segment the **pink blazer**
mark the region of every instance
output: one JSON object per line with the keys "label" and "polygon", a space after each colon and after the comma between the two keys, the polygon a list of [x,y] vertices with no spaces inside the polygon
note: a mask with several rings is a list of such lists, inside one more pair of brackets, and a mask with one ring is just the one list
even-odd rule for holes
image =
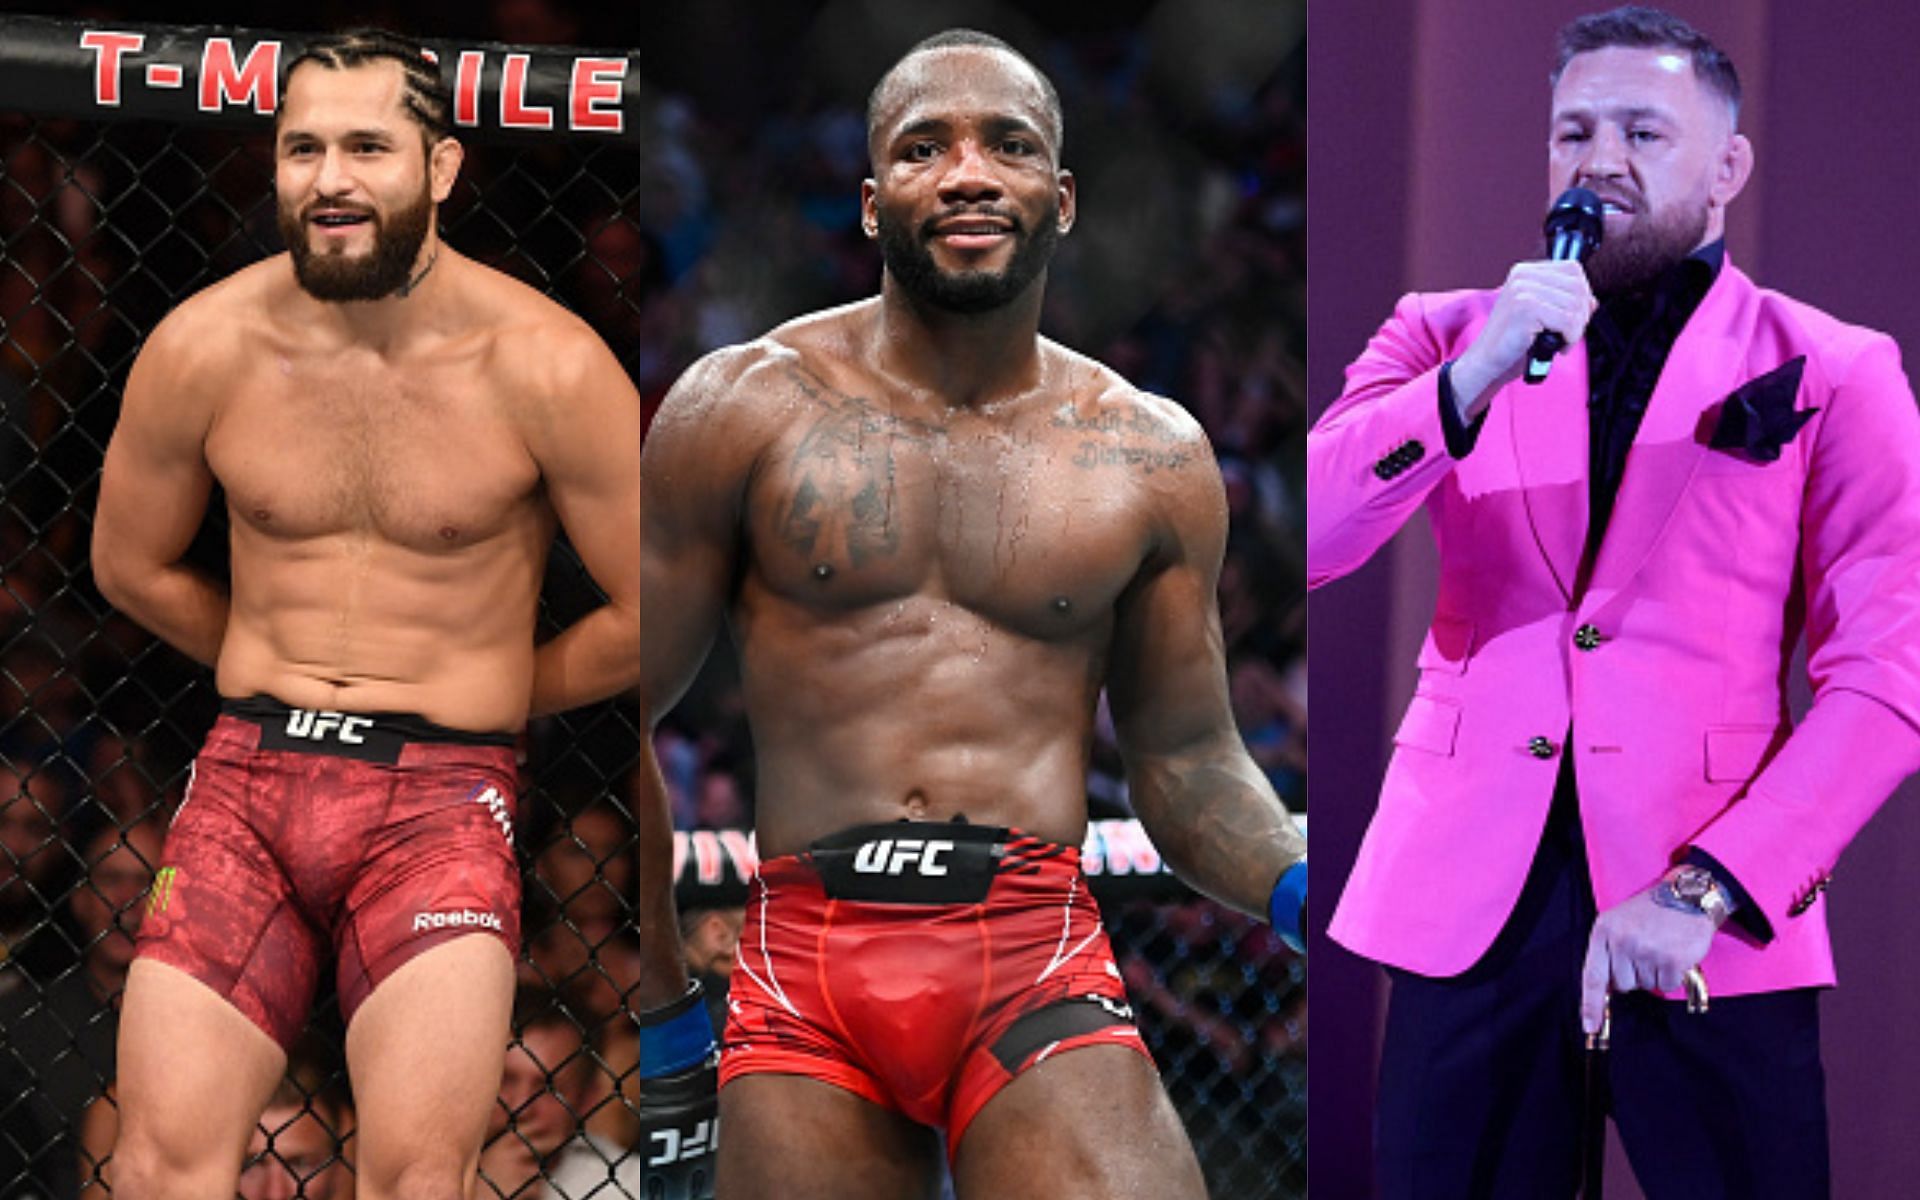
{"label": "pink blazer", "polygon": [[[1734,874],[1772,925],[1765,945],[1728,926],[1703,964],[1717,996],[1834,982],[1821,893],[1841,850],[1920,759],[1920,418],[1893,341],[1756,286],[1728,262],[1676,343],[1630,451],[1611,520],[1584,591],[1577,587],[1589,506],[1585,347],[1572,347],[1538,388],[1513,383],[1494,399],[1473,452],[1450,458],[1438,415],[1437,369],[1468,346],[1493,306],[1490,291],[1407,296],[1347,372],[1347,389],[1309,434],[1309,586],[1319,587],[1358,567],[1423,505],[1440,550],[1436,615],[1420,652],[1418,688],[1398,728],[1379,803],[1329,933],[1357,953],[1422,974],[1449,975],[1468,968],[1489,946],[1517,899],[1544,825],[1562,755],[1572,753],[1596,901],[1603,910],[1651,884],[1691,844],[1706,850]],[[1707,445],[1724,401],[1738,386],[1805,355],[1796,407],[1820,409],[1770,463]],[[1794,728],[1783,689],[1794,648],[1804,626],[1815,704]]]}

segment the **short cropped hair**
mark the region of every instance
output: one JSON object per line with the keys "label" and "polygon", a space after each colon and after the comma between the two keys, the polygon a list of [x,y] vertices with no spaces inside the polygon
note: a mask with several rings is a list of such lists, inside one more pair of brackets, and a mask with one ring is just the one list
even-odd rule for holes
{"label": "short cropped hair", "polygon": [[1733,122],[1737,124],[1741,98],[1741,84],[1731,60],[1719,47],[1683,19],[1656,8],[1630,5],[1576,19],[1561,30],[1556,43],[1556,57],[1550,76],[1550,85],[1556,87],[1570,61],[1577,55],[1612,47],[1674,49],[1689,55],[1696,78],[1727,101]]}
{"label": "short cropped hair", "polygon": [[1058,93],[1051,79],[1026,56],[1003,39],[973,29],[955,28],[925,38],[910,47],[883,75],[869,94],[866,112],[866,131],[870,148],[878,133],[879,108],[884,93],[895,75],[908,60],[922,53],[956,47],[980,47],[1004,52],[1014,57],[1034,72],[1042,87],[1045,115],[1051,127],[1048,131],[1058,156],[1064,141],[1064,116]]}
{"label": "short cropped hair", "polygon": [[403,107],[424,130],[430,143],[453,134],[450,89],[444,84],[440,66],[422,44],[386,30],[363,28],[322,36],[309,43],[281,69],[279,92],[284,97],[289,79],[296,68],[310,62],[330,70],[351,69],[384,60],[398,62],[404,75]]}

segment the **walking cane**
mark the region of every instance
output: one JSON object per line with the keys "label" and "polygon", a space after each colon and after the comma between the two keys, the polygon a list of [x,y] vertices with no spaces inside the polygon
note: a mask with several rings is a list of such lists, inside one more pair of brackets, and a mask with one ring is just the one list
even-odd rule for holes
{"label": "walking cane", "polygon": [[[1610,1000],[1603,1000],[1602,1021],[1597,1032],[1587,1036],[1582,1099],[1580,1200],[1603,1200],[1603,1190],[1606,1122],[1608,1113],[1607,1065],[1605,1056],[1610,1044]],[[1698,965],[1688,969],[1683,978],[1688,1014],[1699,1015],[1709,1011],[1710,997],[1704,973]]]}
{"label": "walking cane", "polygon": [[1580,1197],[1584,1200],[1601,1200],[1603,1193],[1603,1175],[1605,1152],[1605,1135],[1608,1106],[1606,1054],[1610,1039],[1610,999],[1603,1001],[1602,1020],[1598,1030],[1587,1037],[1584,1063],[1580,1133]]}

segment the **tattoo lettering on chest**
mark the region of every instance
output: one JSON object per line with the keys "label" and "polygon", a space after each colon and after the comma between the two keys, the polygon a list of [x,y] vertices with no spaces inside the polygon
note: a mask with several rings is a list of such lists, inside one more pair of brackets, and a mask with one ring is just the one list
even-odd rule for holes
{"label": "tattoo lettering on chest", "polygon": [[1196,458],[1192,451],[1127,445],[1105,445],[1089,441],[1082,442],[1071,463],[1082,470],[1107,466],[1123,466],[1137,468],[1148,475],[1158,470],[1175,470],[1185,467]]}
{"label": "tattoo lettering on chest", "polygon": [[897,495],[895,445],[900,441],[931,444],[933,431],[883,412],[869,400],[836,392],[796,370],[788,370],[790,381],[819,408],[791,456],[785,493],[776,510],[774,526],[778,537],[798,554],[815,560],[841,557],[854,568],[894,555],[900,547],[900,531],[894,512]]}
{"label": "tattoo lettering on chest", "polygon": [[1080,441],[1071,462],[1077,468],[1089,470],[1110,466],[1131,467],[1150,474],[1157,470],[1176,470],[1191,464],[1197,457],[1193,449],[1182,442],[1176,429],[1141,408],[1123,413],[1113,408],[1085,416],[1068,403],[1055,412],[1050,420],[1052,427],[1086,435],[1103,435],[1097,440],[1089,436]]}

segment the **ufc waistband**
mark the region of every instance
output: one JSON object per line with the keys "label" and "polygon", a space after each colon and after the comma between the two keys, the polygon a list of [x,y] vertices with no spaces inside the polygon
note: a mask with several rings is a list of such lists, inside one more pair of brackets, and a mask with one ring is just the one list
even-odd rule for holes
{"label": "ufc waistband", "polygon": [[761,861],[750,893],[729,995],[729,1016],[721,1065],[722,1086],[750,1074],[797,1074],[841,1088],[921,1123],[946,1128],[950,1157],[981,1108],[1014,1078],[1061,1053],[1110,1044],[1151,1058],[1132,1019],[1123,981],[1079,866],[1079,848],[1041,840],[1018,830],[953,824],[899,822],[857,827],[818,841],[803,853]]}
{"label": "ufc waistband", "polygon": [[221,713],[260,728],[259,749],[325,755],[395,765],[407,744],[446,744],[513,748],[516,743],[516,735],[458,730],[436,724],[413,713],[356,713],[296,708],[264,694],[240,699],[222,699]]}
{"label": "ufc waistband", "polygon": [[1042,861],[1067,858],[1077,867],[1077,850],[1060,844],[1040,841],[1006,828],[951,823],[901,821],[853,827],[816,841],[798,857],[817,872],[828,897],[841,900],[910,904],[978,903],[985,900],[995,877],[1005,873],[1036,874]]}

